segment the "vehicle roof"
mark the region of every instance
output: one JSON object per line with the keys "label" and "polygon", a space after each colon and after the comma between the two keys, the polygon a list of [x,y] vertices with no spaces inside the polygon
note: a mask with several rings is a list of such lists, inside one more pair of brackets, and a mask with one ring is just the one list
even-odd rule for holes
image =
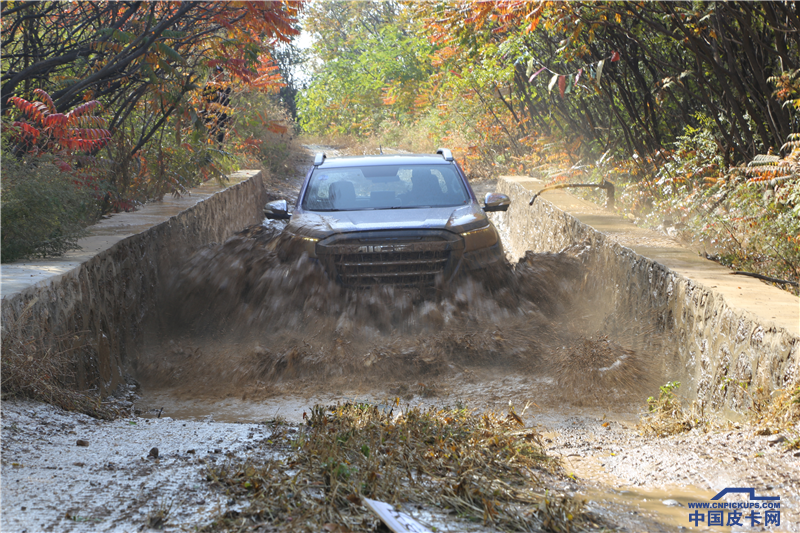
{"label": "vehicle roof", "polygon": [[381,155],[355,156],[347,156],[332,158],[326,158],[319,168],[331,168],[361,166],[382,166],[412,164],[437,165],[450,165],[453,161],[446,161],[441,155],[435,154],[385,154]]}

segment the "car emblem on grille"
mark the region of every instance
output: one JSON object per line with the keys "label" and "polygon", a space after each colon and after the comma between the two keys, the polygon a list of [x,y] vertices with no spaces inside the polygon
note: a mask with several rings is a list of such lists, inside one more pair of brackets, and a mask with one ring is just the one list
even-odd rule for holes
{"label": "car emblem on grille", "polygon": [[371,246],[361,246],[357,249],[357,253],[372,253],[393,252],[402,250],[405,247],[399,246],[390,245],[376,246]]}

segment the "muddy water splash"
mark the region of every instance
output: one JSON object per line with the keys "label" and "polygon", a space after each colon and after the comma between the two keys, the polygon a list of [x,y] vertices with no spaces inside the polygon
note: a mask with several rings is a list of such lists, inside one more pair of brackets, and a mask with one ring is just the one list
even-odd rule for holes
{"label": "muddy water splash", "polygon": [[399,383],[433,382],[471,368],[500,369],[518,374],[551,376],[556,389],[549,394],[559,401],[588,404],[631,396],[639,398],[651,385],[647,360],[631,348],[631,338],[609,338],[597,329],[609,320],[587,286],[582,257],[586,250],[578,246],[556,254],[528,254],[516,264],[476,277],[464,277],[451,285],[427,292],[385,287],[356,291],[346,290],[332,281],[318,263],[308,257],[274,225],[250,227],[222,244],[207,247],[189,259],[166,294],[161,333],[137,368],[140,379],[152,387],[166,387],[189,395],[263,397],[299,388],[310,390],[351,388],[356,385],[377,388]]}

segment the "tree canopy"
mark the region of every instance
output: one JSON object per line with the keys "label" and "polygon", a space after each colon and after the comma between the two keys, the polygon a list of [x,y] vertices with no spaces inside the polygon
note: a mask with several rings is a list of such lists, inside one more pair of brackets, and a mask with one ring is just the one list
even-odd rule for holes
{"label": "tree canopy", "polygon": [[62,112],[84,101],[98,99],[109,117],[109,128],[113,133],[147,102],[148,112],[139,117],[137,137],[131,152],[137,152],[157,133],[171,115],[188,101],[189,94],[202,88],[215,68],[224,69],[226,80],[263,87],[279,83],[271,69],[270,48],[278,41],[286,41],[298,31],[292,27],[299,6],[298,2],[51,2],[4,2],[2,14],[2,68],[0,101],[4,107],[12,96],[31,97],[33,88],[45,89],[51,96],[57,111]]}
{"label": "tree canopy", "polygon": [[[462,98],[478,99],[487,124],[494,124],[511,148],[531,133],[583,138],[582,148],[601,153],[611,148],[639,154],[656,153],[683,133],[685,126],[697,127],[708,118],[713,124],[714,137],[726,162],[742,161],[772,147],[778,150],[797,127],[797,111],[774,97],[775,87],[769,80],[800,68],[800,21],[795,2],[551,2],[462,0],[418,3],[318,3],[309,13],[309,27],[317,38],[313,52],[317,60],[314,79],[305,96],[304,121],[309,130],[358,131],[364,117],[372,117],[371,130],[380,117],[395,117],[398,100],[410,121],[417,120],[431,108],[412,105],[422,100],[457,109]],[[404,93],[415,98],[393,97]]]}

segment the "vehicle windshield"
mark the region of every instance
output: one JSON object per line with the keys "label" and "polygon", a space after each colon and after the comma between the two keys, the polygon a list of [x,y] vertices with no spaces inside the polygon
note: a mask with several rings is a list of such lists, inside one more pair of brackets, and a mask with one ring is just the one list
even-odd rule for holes
{"label": "vehicle windshield", "polygon": [[441,165],[389,165],[381,166],[348,167],[324,169],[320,168],[314,169],[302,204],[303,208],[312,211],[344,211],[374,209],[414,208],[456,206],[468,204],[470,200],[469,195],[461,179],[452,167]]}

